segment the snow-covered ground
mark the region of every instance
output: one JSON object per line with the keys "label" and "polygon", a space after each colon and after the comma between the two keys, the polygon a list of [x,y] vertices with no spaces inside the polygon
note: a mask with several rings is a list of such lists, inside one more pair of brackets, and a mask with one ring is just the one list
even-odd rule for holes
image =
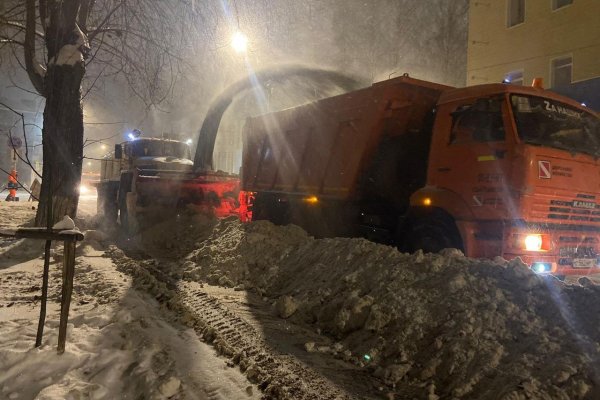
{"label": "snow-covered ground", "polygon": [[[56,352],[58,329],[59,295],[61,280],[60,245],[56,246],[52,264],[48,308],[43,343],[40,348],[34,349],[39,309],[39,300],[43,260],[41,243],[29,241],[6,239],[0,241],[0,372],[0,399],[164,399],[168,398],[205,399],[247,399],[258,398],[259,392],[239,371],[228,366],[223,358],[219,358],[213,348],[200,341],[194,330],[178,323],[171,313],[149,294],[132,288],[132,279],[117,270],[111,259],[104,256],[104,248],[97,233],[91,232],[83,243],[79,245],[72,304],[69,322],[66,352],[60,356]],[[36,203],[2,203],[0,205],[0,225],[22,225],[33,217]]]}
{"label": "snow-covered ground", "polygon": [[[460,251],[448,249],[439,254],[401,254],[397,249],[359,239],[314,239],[296,226],[275,226],[265,221],[242,224],[234,218],[219,221],[202,215],[182,212],[132,237],[105,238],[101,232],[90,231],[80,245],[66,354],[56,356],[57,305],[60,276],[58,263],[52,265],[50,303],[44,346],[33,350],[41,274],[40,245],[12,240],[0,241],[0,398],[160,398],[211,399],[215,398],[316,399],[600,399],[600,288],[597,277],[573,277],[567,282],[537,275],[518,260],[477,260],[464,257]],[[23,224],[34,214],[30,204],[0,205],[0,218],[8,223]],[[93,218],[82,210],[83,226]],[[81,198],[90,203],[81,209],[93,210],[91,199]],[[57,247],[53,259],[60,260],[62,254]]]}

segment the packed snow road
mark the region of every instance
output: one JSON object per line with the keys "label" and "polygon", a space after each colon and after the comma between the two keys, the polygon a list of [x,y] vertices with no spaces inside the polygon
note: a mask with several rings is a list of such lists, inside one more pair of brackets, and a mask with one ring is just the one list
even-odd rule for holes
{"label": "packed snow road", "polygon": [[119,269],[134,277],[134,284],[150,293],[180,317],[181,321],[194,328],[205,341],[212,344],[220,354],[229,359],[229,365],[238,365],[252,383],[257,384],[267,399],[371,399],[381,398],[383,386],[374,387],[368,374],[356,366],[345,361],[324,356],[319,353],[308,353],[305,348],[305,343],[310,340],[331,342],[304,327],[282,320],[273,314],[269,304],[260,297],[243,291],[217,287],[195,282],[178,281],[176,277],[179,268],[170,260],[142,259],[139,254],[133,258],[126,256],[120,249],[113,247],[108,251]]}

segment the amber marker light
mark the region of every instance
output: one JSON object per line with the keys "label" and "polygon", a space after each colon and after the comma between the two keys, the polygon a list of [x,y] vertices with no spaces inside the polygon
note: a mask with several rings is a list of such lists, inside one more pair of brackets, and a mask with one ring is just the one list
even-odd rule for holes
{"label": "amber marker light", "polygon": [[315,204],[319,202],[319,200],[317,196],[311,196],[304,198],[304,201],[310,204]]}
{"label": "amber marker light", "polygon": [[531,86],[538,89],[544,89],[543,84],[543,78],[540,78],[538,77],[533,79],[532,84]]}
{"label": "amber marker light", "polygon": [[433,203],[432,202],[431,198],[424,198],[422,201],[423,205],[428,206],[429,206]]}

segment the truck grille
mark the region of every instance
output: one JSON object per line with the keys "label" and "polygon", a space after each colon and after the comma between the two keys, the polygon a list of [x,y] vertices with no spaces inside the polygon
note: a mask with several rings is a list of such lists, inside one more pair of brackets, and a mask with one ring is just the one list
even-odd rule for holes
{"label": "truck grille", "polygon": [[560,221],[593,222],[600,222],[600,204],[596,204],[596,196],[585,194],[576,194],[575,198],[567,199],[552,199],[544,201],[544,199],[535,199],[532,213],[534,217]]}
{"label": "truck grille", "polygon": [[559,246],[558,250],[559,254],[559,258],[558,263],[561,265],[574,265],[574,260],[596,260],[599,258],[598,249],[598,240],[596,237],[586,236],[561,236],[558,238]]}

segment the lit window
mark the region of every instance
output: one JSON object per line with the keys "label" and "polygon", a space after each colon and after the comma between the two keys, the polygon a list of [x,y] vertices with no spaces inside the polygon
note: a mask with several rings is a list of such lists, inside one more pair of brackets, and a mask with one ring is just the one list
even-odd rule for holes
{"label": "lit window", "polygon": [[553,0],[552,3],[552,9],[555,10],[559,9],[568,5],[571,5],[573,2],[573,0]]}
{"label": "lit window", "polygon": [[572,82],[572,65],[573,67],[572,57],[563,57],[556,59],[552,60],[551,65],[552,88],[568,85]]}
{"label": "lit window", "polygon": [[523,71],[514,71],[506,74],[505,79],[506,82],[511,84],[518,85],[523,85]]}
{"label": "lit window", "polygon": [[507,26],[510,27],[520,24],[524,22],[525,12],[525,0],[507,0],[508,8],[508,17]]}

